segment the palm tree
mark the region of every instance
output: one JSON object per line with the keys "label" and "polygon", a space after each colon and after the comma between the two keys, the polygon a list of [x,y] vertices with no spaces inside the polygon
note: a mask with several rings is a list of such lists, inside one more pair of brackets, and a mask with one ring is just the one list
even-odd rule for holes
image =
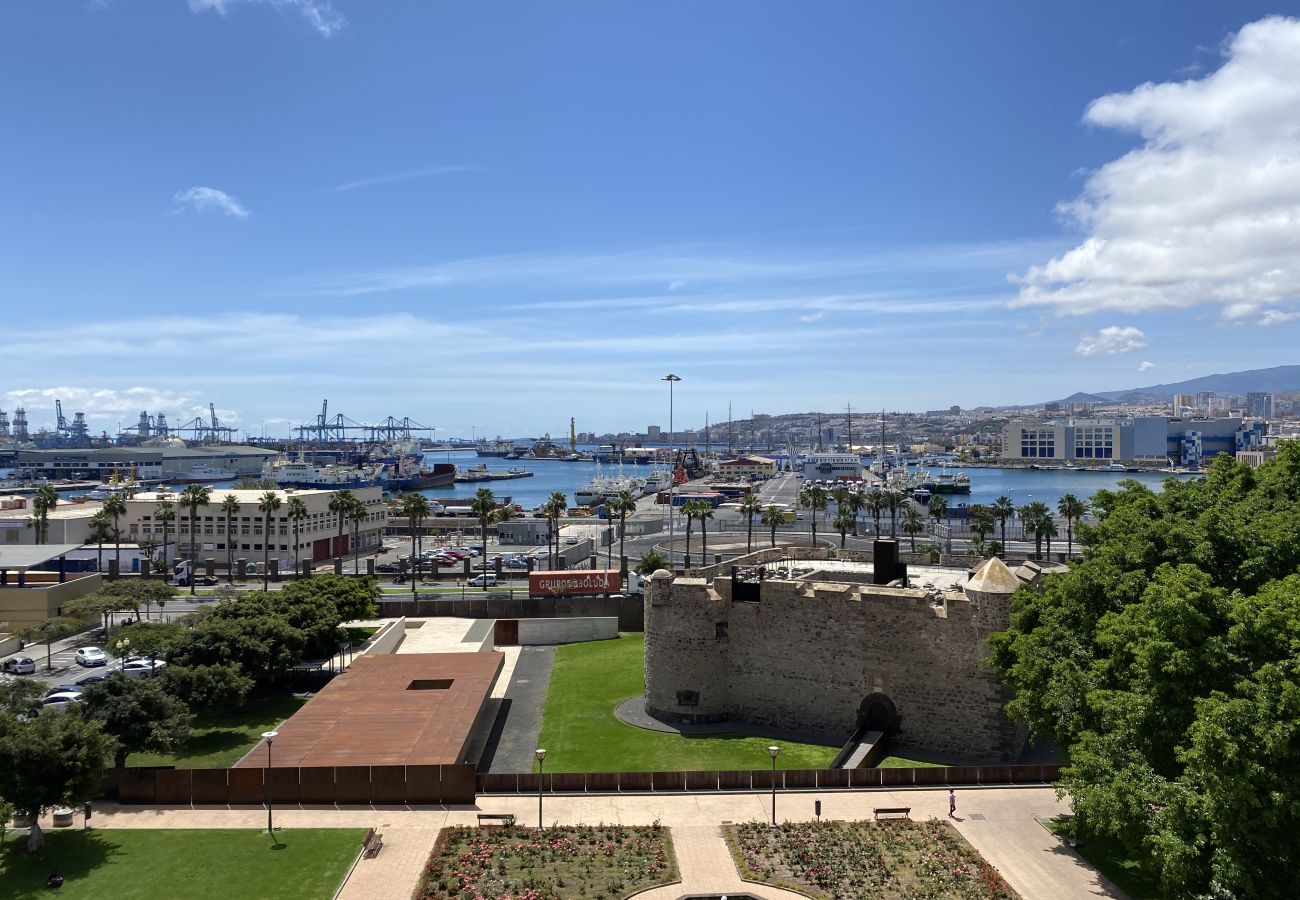
{"label": "palm tree", "polygon": [[711,504],[701,499],[696,513],[696,517],[700,524],[700,532],[702,544],[701,548],[702,564],[708,566],[707,541],[707,521],[715,516],[715,509]]}
{"label": "palm tree", "polygon": [[87,542],[97,544],[97,571],[103,571],[102,555],[103,545],[111,536],[111,521],[105,512],[101,509],[92,515],[89,520],[89,530]]}
{"label": "palm tree", "polygon": [[860,490],[854,490],[849,493],[847,504],[848,509],[852,516],[853,520],[852,529],[855,537],[858,537],[858,517],[860,513],[868,508],[868,498],[866,494]]}
{"label": "palm tree", "polygon": [[621,569],[624,556],[625,526],[627,515],[635,513],[637,508],[637,503],[631,492],[626,490],[622,490],[607,502],[607,515],[618,515],[619,525],[620,567]]}
{"label": "palm tree", "polygon": [[[470,506],[472,512],[479,522],[484,556],[486,559],[487,535],[488,525],[492,522],[498,507],[496,499],[491,489],[487,488],[479,488]],[[483,577],[481,586],[483,591],[487,590],[487,583],[488,579]]]}
{"label": "palm tree", "polygon": [[234,519],[241,509],[240,501],[236,495],[227,493],[220,504],[220,510],[225,519],[226,527],[226,538],[228,561],[228,581],[233,584],[234,575],[233,564],[233,555],[236,536],[235,532]]}
{"label": "palm tree", "polygon": [[1002,495],[993,502],[991,509],[1000,522],[1001,530],[1001,540],[1004,554],[1007,547],[1007,535],[1006,531],[1008,519],[1015,515],[1015,507],[1013,502],[1008,496]]}
{"label": "palm tree", "polygon": [[841,549],[845,548],[847,532],[854,526],[856,519],[847,503],[837,507],[836,514],[832,524],[834,528],[838,530],[841,538],[840,547]]}
{"label": "palm tree", "polygon": [[818,510],[826,510],[828,498],[826,490],[818,486],[805,487],[800,493],[800,505],[811,510],[811,546],[816,547],[817,514]]}
{"label": "palm tree", "polygon": [[[355,498],[351,490],[343,489],[332,494],[327,509],[337,517],[338,539],[336,544],[341,548],[345,525],[345,519]],[[332,551],[331,558],[338,558],[340,554]]]}
{"label": "palm tree", "polygon": [[948,505],[947,501],[943,496],[933,495],[928,502],[928,514],[935,520],[936,526],[947,517]]}
{"label": "palm tree", "polygon": [[[568,505],[568,497],[564,492],[554,491],[543,507],[543,513],[548,521],[548,541],[547,546],[549,561],[549,568],[553,570],[555,566],[555,559],[559,552],[559,520],[567,513]],[[554,542],[554,551],[552,551],[552,542]]]}
{"label": "palm tree", "polygon": [[1054,530],[1049,508],[1042,501],[1035,501],[1019,508],[1019,516],[1026,535],[1032,531],[1035,542],[1035,555],[1038,560],[1042,558],[1042,543],[1049,530]]}
{"label": "palm tree", "polygon": [[48,543],[49,531],[49,513],[58,505],[60,498],[55,488],[50,485],[43,485],[36,493],[33,498],[32,505],[35,520],[36,544]]}
{"label": "palm tree", "polygon": [[763,512],[760,520],[763,525],[770,527],[770,535],[771,547],[775,548],[776,531],[778,526],[783,523],[785,515],[783,511],[778,507],[774,505],[769,505]]}
{"label": "palm tree", "polygon": [[747,518],[747,554],[752,553],[752,540],[754,517],[761,514],[762,508],[761,500],[754,492],[745,495],[740,502],[740,512]]}
{"label": "palm tree", "polygon": [[360,524],[370,515],[365,503],[358,498],[354,498],[353,502],[347,512],[347,517],[352,526],[352,541],[354,557],[354,574],[359,574],[359,554],[360,550],[359,535]]}
{"label": "palm tree", "polygon": [[692,528],[697,512],[702,501],[698,500],[688,500],[682,506],[682,512],[686,519],[686,530],[685,545],[684,568],[688,569],[691,567],[690,554],[690,541]]}
{"label": "palm tree", "polygon": [[309,512],[304,502],[298,497],[293,497],[288,500],[286,511],[286,516],[293,524],[294,548],[294,573],[296,578],[301,571],[300,558],[300,535],[301,523],[309,516]]}
{"label": "palm tree", "polygon": [[401,510],[408,520],[408,524],[410,528],[412,552],[410,558],[412,563],[411,580],[413,599],[415,600],[417,576],[416,567],[422,559],[422,541],[423,533],[422,526],[423,522],[429,515],[431,510],[428,498],[420,493],[414,492],[408,494],[403,498]]}
{"label": "palm tree", "polygon": [[119,494],[113,493],[108,496],[103,505],[103,511],[112,521],[112,528],[115,545],[115,557],[117,564],[118,575],[121,575],[120,562],[120,517],[125,514],[127,510],[125,502]]}
{"label": "palm tree", "polygon": [[263,574],[264,586],[264,591],[269,591],[269,553],[272,528],[272,516],[280,509],[283,502],[277,491],[268,490],[261,496],[258,508],[264,515],[263,543],[264,553],[264,570]]}
{"label": "palm tree", "polygon": [[196,569],[196,553],[195,532],[198,506],[208,506],[211,498],[211,487],[194,484],[188,486],[181,496],[181,504],[189,508],[189,535],[190,563],[189,582],[191,595],[195,595]]}
{"label": "palm tree", "polygon": [[1057,509],[1059,514],[1067,521],[1067,560],[1072,558],[1073,537],[1072,528],[1074,522],[1082,518],[1088,512],[1088,503],[1072,494],[1066,494],[1059,499]]}
{"label": "palm tree", "polygon": [[162,567],[165,572],[168,567],[168,539],[170,523],[176,520],[177,515],[174,502],[167,499],[162,499],[157,503],[153,512],[154,521],[162,523]]}
{"label": "palm tree", "polygon": [[987,506],[977,504],[970,508],[968,521],[971,532],[976,535],[976,547],[982,553],[985,540],[989,534],[993,531],[995,518],[993,511]]}
{"label": "palm tree", "polygon": [[904,534],[908,535],[910,539],[910,548],[913,553],[916,549],[915,542],[916,536],[924,531],[924,517],[916,507],[909,504],[904,511],[901,527]]}

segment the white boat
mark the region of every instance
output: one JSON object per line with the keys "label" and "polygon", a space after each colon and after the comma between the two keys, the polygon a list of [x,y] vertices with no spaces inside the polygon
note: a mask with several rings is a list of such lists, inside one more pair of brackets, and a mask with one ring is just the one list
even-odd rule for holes
{"label": "white boat", "polygon": [[339,489],[370,486],[378,483],[378,472],[370,470],[332,465],[317,466],[302,460],[269,465],[264,471],[263,477],[273,481],[280,487]]}
{"label": "white boat", "polygon": [[1117,462],[1114,462],[1104,467],[1103,466],[1103,471],[1112,472],[1124,472],[1128,471],[1128,467],[1121,463]]}
{"label": "white boat", "polygon": [[167,481],[182,484],[202,484],[234,479],[238,477],[237,473],[230,470],[204,465],[196,465],[186,472],[169,477]]}

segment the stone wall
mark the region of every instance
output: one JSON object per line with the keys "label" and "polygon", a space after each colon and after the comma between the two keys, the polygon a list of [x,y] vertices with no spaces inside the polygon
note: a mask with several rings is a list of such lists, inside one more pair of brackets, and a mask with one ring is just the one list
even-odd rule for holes
{"label": "stone wall", "polygon": [[[861,722],[864,701],[871,697],[877,715],[887,718],[895,746],[927,750],[956,760],[1005,761],[1018,756],[1024,737],[1001,711],[1008,694],[986,662],[988,634],[1006,626],[1006,605],[997,598],[948,593],[935,605],[923,591],[829,582],[764,581],[758,602],[734,602],[729,578],[675,580],[663,572],[646,599],[646,660],[647,708],[660,717],[730,716],[754,723],[848,738]],[[679,705],[679,692],[698,692],[697,707]]]}

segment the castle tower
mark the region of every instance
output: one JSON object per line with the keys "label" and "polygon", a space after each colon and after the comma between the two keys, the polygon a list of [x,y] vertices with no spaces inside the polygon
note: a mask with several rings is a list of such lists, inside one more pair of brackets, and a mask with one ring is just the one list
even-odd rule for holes
{"label": "castle tower", "polygon": [[730,705],[727,612],[730,605],[709,589],[704,579],[676,578],[666,570],[659,570],[650,577],[645,593],[645,656],[646,712],[669,723],[722,721],[728,718]]}
{"label": "castle tower", "polygon": [[999,557],[991,557],[964,586],[965,595],[977,606],[976,622],[994,631],[1005,630],[1009,625],[1011,595],[1021,586],[1019,580]]}

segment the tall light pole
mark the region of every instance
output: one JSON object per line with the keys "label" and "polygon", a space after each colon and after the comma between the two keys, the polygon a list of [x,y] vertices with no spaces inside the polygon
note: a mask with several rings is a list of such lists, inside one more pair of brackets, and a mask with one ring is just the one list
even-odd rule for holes
{"label": "tall light pole", "polygon": [[272,814],[273,800],[273,779],[272,756],[272,746],[274,738],[278,736],[278,731],[266,731],[261,736],[266,740],[267,750],[267,790],[268,834],[274,838]]}
{"label": "tall light pole", "polygon": [[[674,556],[675,548],[675,511],[674,504],[676,461],[674,456],[670,467],[669,514],[670,539],[669,544],[669,555],[670,569],[675,570]],[[673,417],[673,392],[674,384],[682,380],[679,376],[671,373],[660,379],[669,383],[670,389],[670,455],[674,453],[675,442],[675,433]]]}
{"label": "tall light pole", "polygon": [[539,831],[543,829],[543,794],[544,772],[544,761],[547,751],[543,748],[537,748],[535,754],[539,768],[538,809],[538,825]]}
{"label": "tall light pole", "polygon": [[772,780],[771,784],[772,788],[771,801],[771,827],[776,828],[776,762],[779,751],[779,746],[772,745],[767,748],[771,758],[772,764]]}

